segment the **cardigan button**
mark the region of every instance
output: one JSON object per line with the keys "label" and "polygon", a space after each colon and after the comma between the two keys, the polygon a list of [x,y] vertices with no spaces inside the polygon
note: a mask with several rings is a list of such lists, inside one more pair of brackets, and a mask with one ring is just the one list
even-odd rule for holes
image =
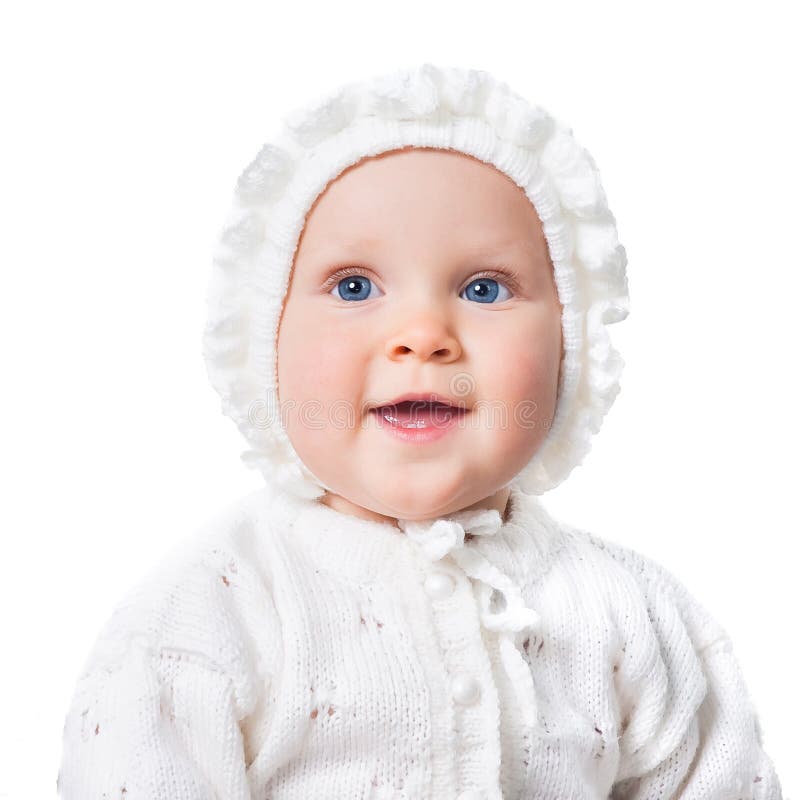
{"label": "cardigan button", "polygon": [[435,600],[443,600],[449,597],[453,593],[454,587],[453,579],[447,574],[440,572],[433,572],[427,576],[424,586],[425,590],[430,597]]}
{"label": "cardigan button", "polygon": [[462,792],[458,795],[457,800],[484,800],[484,795],[477,791],[471,790],[467,790]]}
{"label": "cardigan button", "polygon": [[454,699],[459,703],[465,705],[470,705],[476,701],[480,694],[480,685],[474,677],[463,674],[459,674],[453,679],[452,686],[452,691]]}

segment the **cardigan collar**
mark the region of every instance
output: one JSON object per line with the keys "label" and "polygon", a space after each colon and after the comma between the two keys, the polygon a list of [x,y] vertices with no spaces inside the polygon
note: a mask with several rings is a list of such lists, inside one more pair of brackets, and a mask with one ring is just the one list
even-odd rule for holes
{"label": "cardigan collar", "polygon": [[258,504],[269,509],[268,517],[278,522],[277,530],[296,546],[300,546],[328,570],[345,574],[355,580],[369,581],[393,574],[397,559],[406,557],[411,546],[430,561],[448,557],[457,560],[455,553],[478,553],[491,565],[505,574],[517,587],[529,582],[547,570],[562,537],[560,524],[550,516],[538,496],[525,493],[512,482],[505,521],[495,509],[479,509],[455,512],[435,519],[416,521],[399,520],[397,526],[392,523],[366,519],[337,510],[316,500],[300,498],[290,493],[273,491],[266,487],[258,492],[261,498]]}

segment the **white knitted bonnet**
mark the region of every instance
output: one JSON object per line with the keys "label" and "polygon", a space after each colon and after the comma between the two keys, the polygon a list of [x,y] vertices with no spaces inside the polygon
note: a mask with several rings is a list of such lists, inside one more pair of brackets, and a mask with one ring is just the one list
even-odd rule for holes
{"label": "white knitted bonnet", "polygon": [[523,189],[540,217],[554,267],[557,292],[562,305],[563,353],[555,414],[551,427],[533,458],[513,480],[524,493],[540,494],[560,484],[584,458],[618,392],[623,361],[611,343],[606,326],[628,316],[627,259],[592,156],[574,140],[571,130],[483,70],[444,68],[428,64],[345,85],[286,117],[278,137],[264,146],[238,179],[231,213],[215,251],[208,295],[208,317],[203,336],[203,352],[210,381],[221,397],[223,412],[233,419],[250,446],[241,456],[247,466],[258,468],[271,487],[313,500],[328,488],[301,461],[282,426],[277,391],[277,330],[294,256],[309,208],[331,181],[362,158],[407,146],[432,147],[461,151],[496,167]]}

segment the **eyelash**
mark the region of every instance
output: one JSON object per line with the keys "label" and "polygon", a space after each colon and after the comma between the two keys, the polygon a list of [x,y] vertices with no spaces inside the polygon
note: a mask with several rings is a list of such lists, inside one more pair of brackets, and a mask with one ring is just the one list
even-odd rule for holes
{"label": "eyelash", "polygon": [[[509,268],[501,270],[486,270],[475,274],[463,288],[465,288],[475,281],[481,278],[487,278],[498,279],[502,281],[516,294],[520,294],[520,278],[519,273]],[[350,276],[355,275],[366,277],[365,272],[369,271],[357,267],[347,267],[336,271],[324,283],[322,289],[327,290],[331,288],[344,278]]]}

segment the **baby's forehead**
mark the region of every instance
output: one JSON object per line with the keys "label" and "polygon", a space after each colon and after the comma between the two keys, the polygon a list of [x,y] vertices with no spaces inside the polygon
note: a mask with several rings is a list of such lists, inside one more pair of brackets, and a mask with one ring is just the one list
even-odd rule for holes
{"label": "baby's forehead", "polygon": [[508,193],[524,197],[524,191],[506,174],[494,165],[462,151],[445,148],[421,147],[405,147],[366,156],[347,166],[330,180],[321,194],[315,201],[315,205],[327,194],[341,195],[367,187],[373,190],[383,185],[391,186],[395,192],[404,191],[410,194],[420,194],[434,185],[441,190],[462,188],[466,186],[476,189],[499,191],[503,189]]}
{"label": "baby's forehead", "polygon": [[393,243],[399,245],[417,241],[435,246],[458,247],[485,256],[521,249],[539,249],[545,238],[536,208],[523,189],[494,166],[462,153],[443,149],[411,148],[367,157],[338,174],[316,197],[307,214],[301,240],[307,249],[353,248],[370,249]]}

